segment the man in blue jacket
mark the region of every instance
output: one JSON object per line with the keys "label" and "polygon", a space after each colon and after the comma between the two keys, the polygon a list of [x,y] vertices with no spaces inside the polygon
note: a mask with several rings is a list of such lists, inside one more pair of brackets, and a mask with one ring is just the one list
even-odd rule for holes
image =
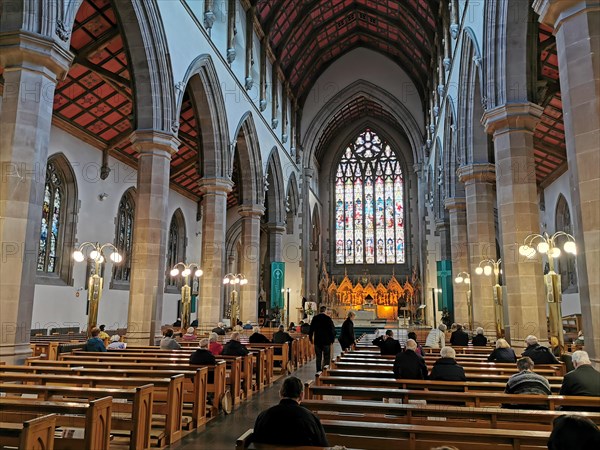
{"label": "man in blue jacket", "polygon": [[91,332],[91,337],[86,343],[84,350],[90,352],[106,352],[107,350],[105,346],[103,341],[98,337],[100,333],[100,328],[93,328]]}

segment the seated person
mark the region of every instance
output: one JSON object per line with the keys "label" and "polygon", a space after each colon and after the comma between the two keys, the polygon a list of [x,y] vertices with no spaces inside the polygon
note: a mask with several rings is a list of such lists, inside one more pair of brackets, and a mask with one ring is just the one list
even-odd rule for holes
{"label": "seated person", "polygon": [[585,341],[584,339],[584,335],[583,330],[581,330],[578,332],[578,336],[573,343],[576,345],[583,346]]}
{"label": "seated person", "polygon": [[223,345],[222,344],[218,342],[218,334],[212,331],[209,337],[209,351],[214,355],[219,355],[221,354],[223,349]]}
{"label": "seated person", "polygon": [[437,328],[431,330],[428,335],[426,339],[425,346],[428,347],[437,349],[441,348],[445,346],[445,332],[447,328],[446,324],[440,323]]}
{"label": "seated person", "polygon": [[91,336],[85,344],[84,351],[93,352],[106,352],[107,350],[102,339],[99,338],[100,328],[93,328],[91,332]]}
{"label": "seated person", "polygon": [[230,341],[223,346],[222,355],[231,356],[245,356],[249,354],[248,350],[240,341],[240,332],[233,332],[230,337]]}
{"label": "seated person", "polygon": [[393,330],[388,329],[383,336],[381,336],[372,341],[372,343],[380,348],[381,355],[396,355],[401,351],[401,347],[399,341],[393,338]]}
{"label": "seated person", "polygon": [[199,323],[197,318],[193,320],[190,324],[191,327],[197,328],[199,324]]}
{"label": "seated person", "polygon": [[290,322],[288,329],[288,332],[296,332],[296,326],[294,322]]}
{"label": "seated person", "polygon": [[232,331],[236,332],[240,332],[243,331],[243,324],[241,320],[238,320],[236,324],[232,329]]}
{"label": "seated person", "polygon": [[393,369],[396,379],[427,379],[428,370],[424,359],[416,353],[417,347],[416,341],[412,339],[407,339],[405,351],[397,354],[394,364]]}
{"label": "seated person", "polygon": [[160,349],[165,350],[174,350],[182,348],[178,342],[177,342],[174,336],[174,329],[170,328],[166,330],[164,336],[160,342]]}
{"label": "seated person", "polygon": [[[572,355],[572,362],[575,369],[565,375],[560,390],[560,395],[589,396],[600,397],[600,373],[592,365],[587,352],[581,351],[575,351]],[[571,409],[582,410],[582,407],[561,407],[566,410]],[[600,411],[600,402],[597,408],[585,409],[591,411]]]}
{"label": "seated person", "polygon": [[223,322],[219,322],[217,326],[211,331],[219,335],[224,336],[226,333],[225,327]]}
{"label": "seated person", "polygon": [[253,329],[253,333],[249,338],[249,343],[256,344],[271,343],[271,342],[266,336],[261,333],[260,332],[260,327],[256,326]]}
{"label": "seated person", "polygon": [[181,318],[177,318],[175,322],[171,325],[174,327],[181,327]]}
{"label": "seated person", "polygon": [[550,348],[551,352],[558,360],[564,352],[564,351],[563,347],[559,344],[558,338],[555,336],[551,336],[550,339]]}
{"label": "seated person", "polygon": [[538,365],[541,364],[558,364],[559,362],[556,358],[552,353],[550,349],[539,344],[536,336],[530,335],[526,337],[527,348],[523,351],[522,356],[531,358],[534,364]]}
{"label": "seated person", "polygon": [[476,329],[476,333],[475,335],[472,339],[472,345],[475,346],[486,346],[487,344],[487,337],[484,336],[484,330],[481,326]]}
{"label": "seated person", "polygon": [[100,339],[104,341],[104,340],[109,339],[109,335],[105,332],[105,325],[103,324],[99,326],[99,328],[100,332],[98,336]]}
{"label": "seated person", "polygon": [[[550,385],[547,379],[540,375],[533,372],[534,362],[528,357],[522,357],[517,362],[518,373],[511,376],[508,381],[504,393],[511,394],[546,395],[551,395]],[[542,405],[504,405],[502,406],[513,408],[536,409],[547,409]]]}
{"label": "seated person", "polygon": [[248,320],[245,325],[242,326],[243,330],[252,330],[253,328],[252,324],[250,320]]}
{"label": "seated person", "polygon": [[430,374],[429,379],[443,381],[466,381],[466,377],[465,372],[462,366],[458,365],[455,359],[456,353],[452,347],[443,347],[440,352],[441,358],[435,362]]}
{"label": "seated person", "polygon": [[499,338],[496,342],[496,347],[488,357],[488,361],[494,362],[505,363],[512,363],[516,362],[516,356],[514,351],[505,339]]}
{"label": "seated person", "polygon": [[183,340],[188,341],[195,341],[197,338],[195,331],[196,330],[192,327],[188,327],[190,328],[187,328],[186,332],[182,337]]}
{"label": "seated person", "polygon": [[283,381],[280,391],[280,403],[259,414],[254,425],[253,440],[254,442],[279,446],[306,446],[325,447],[329,446],[324,430],[317,416],[307,409],[301,406],[304,395],[302,380],[292,376]]}
{"label": "seated person", "polygon": [[420,356],[424,357],[425,354],[423,349],[421,345],[418,344],[417,340],[417,336],[415,332],[413,331],[414,332],[409,332],[407,336],[408,338],[414,340],[416,344],[417,342],[417,347],[415,351],[416,354]]}
{"label": "seated person", "polygon": [[274,333],[273,336],[272,342],[275,343],[279,344],[287,342],[291,342],[294,340],[289,333],[285,332],[284,327],[283,325],[280,325],[277,332]]}
{"label": "seated person", "polygon": [[456,330],[451,334],[450,343],[453,346],[468,346],[469,342],[469,336],[463,329],[462,324],[456,324]]}
{"label": "seated person", "polygon": [[310,333],[310,324],[307,322],[300,322],[300,331],[302,334],[309,335]]}
{"label": "seated person", "polygon": [[600,448],[600,431],[597,425],[589,418],[575,415],[562,415],[555,418],[553,422],[553,429],[547,444],[548,450],[563,450],[586,449]]}
{"label": "seated person", "polygon": [[110,343],[107,349],[114,350],[119,350],[127,348],[125,343],[120,341],[121,337],[117,334],[114,335],[110,337]]}
{"label": "seated person", "polygon": [[216,364],[216,360],[213,354],[208,350],[209,340],[204,338],[199,341],[199,348],[192,353],[189,360],[190,365],[212,365]]}

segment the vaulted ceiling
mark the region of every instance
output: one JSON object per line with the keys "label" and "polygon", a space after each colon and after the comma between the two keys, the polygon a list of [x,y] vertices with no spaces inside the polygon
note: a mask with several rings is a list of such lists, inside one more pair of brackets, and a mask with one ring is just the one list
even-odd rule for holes
{"label": "vaulted ceiling", "polygon": [[285,0],[256,0],[256,13],[277,60],[297,97],[301,103],[324,70],[338,58],[357,47],[366,47],[386,55],[399,64],[408,74],[423,97],[427,89],[427,81],[431,74],[431,59],[435,46],[436,17],[439,7],[439,0]]}

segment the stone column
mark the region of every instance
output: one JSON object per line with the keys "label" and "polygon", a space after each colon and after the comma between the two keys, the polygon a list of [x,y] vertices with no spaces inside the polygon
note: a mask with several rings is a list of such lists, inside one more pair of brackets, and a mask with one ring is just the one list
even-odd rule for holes
{"label": "stone column", "polygon": [[226,243],[226,226],[227,196],[233,186],[232,181],[226,178],[202,178],[200,182],[200,188],[203,196],[202,201],[202,269],[204,273],[200,281],[200,297],[198,303],[198,317],[199,323],[208,327],[214,327],[216,323],[220,321],[223,316],[222,312],[223,294],[224,289],[222,281],[224,274]]}
{"label": "stone column", "polygon": [[312,239],[311,220],[312,222],[312,212],[310,206],[310,186],[314,173],[314,169],[308,168],[304,168],[301,187],[302,203],[302,216],[301,231],[302,253],[303,283],[303,296],[309,300],[309,295],[312,290],[316,290],[316,286],[311,286],[311,275],[312,261],[310,247],[310,243]]}
{"label": "stone column", "polygon": [[239,213],[242,217],[241,246],[242,254],[237,256],[241,259],[241,272],[248,280],[247,284],[239,287],[240,295],[240,320],[245,321],[250,320],[254,322],[258,319],[258,298],[260,283],[260,219],[264,212],[264,207],[260,205],[242,205],[239,209]]}
{"label": "stone column", "polygon": [[0,65],[4,67],[4,88],[0,118],[0,316],[0,360],[10,363],[21,363],[30,353],[29,345],[35,282],[48,149],[51,127],[54,93],[57,82],[66,75],[73,56],[48,39],[30,34],[6,34],[0,37]]}
{"label": "stone column", "polygon": [[596,363],[600,363],[600,279],[598,272],[600,265],[600,153],[598,149],[600,140],[600,64],[598,59],[600,54],[600,4],[599,0],[577,1],[539,0],[533,4],[540,16],[540,21],[554,28],[558,57],[568,163],[571,186],[571,208],[577,245],[577,266],[583,326],[586,337],[585,349]]}
{"label": "stone column", "polygon": [[496,260],[496,237],[494,211],[496,200],[493,183],[495,183],[495,165],[487,163],[475,163],[458,168],[458,175],[461,182],[465,184],[466,213],[470,266],[472,275],[471,280],[474,315],[475,324],[484,328],[486,335],[495,337],[495,319],[493,289],[494,282],[493,277],[475,275],[475,269],[483,259],[491,259]]}
{"label": "stone column", "polygon": [[545,289],[541,260],[537,259],[529,260],[520,256],[517,250],[528,234],[540,232],[540,219],[535,172],[535,163],[533,147],[533,131],[541,116],[543,110],[540,106],[529,103],[513,103],[487,110],[482,119],[487,132],[493,135],[495,149],[498,214],[502,236],[504,274],[507,294],[504,300],[507,304],[509,317],[505,322],[505,331],[513,346],[519,348],[524,347],[524,338],[530,334],[536,335],[542,342],[548,340]]}
{"label": "stone column", "polygon": [[268,250],[269,260],[275,262],[283,262],[283,237],[286,232],[286,228],[284,224],[276,223],[271,223],[267,225],[269,233],[269,237]]}
{"label": "stone column", "polygon": [[450,227],[448,219],[443,219],[436,219],[435,221],[436,231],[438,232],[440,239],[440,250],[438,256],[436,254],[437,260],[451,260],[451,250]]}
{"label": "stone column", "polygon": [[166,251],[169,220],[167,216],[167,208],[169,196],[169,180],[171,155],[177,151],[179,144],[178,140],[170,134],[149,130],[138,131],[131,134],[131,140],[135,149],[139,153],[137,173],[137,191],[133,237],[133,255],[126,255],[132,258],[127,335],[129,343],[136,345],[153,345],[156,337],[160,335],[166,264]]}
{"label": "stone column", "polygon": [[[447,198],[445,202],[445,207],[448,211],[450,229],[451,251],[453,281],[459,273],[464,272],[470,273],[468,258],[467,233],[467,221],[465,205],[465,198],[456,197],[454,198]],[[470,288],[469,285],[462,283],[453,283],[454,297],[454,311],[455,321],[463,324],[468,323],[469,317],[469,311],[467,299],[467,293]]]}

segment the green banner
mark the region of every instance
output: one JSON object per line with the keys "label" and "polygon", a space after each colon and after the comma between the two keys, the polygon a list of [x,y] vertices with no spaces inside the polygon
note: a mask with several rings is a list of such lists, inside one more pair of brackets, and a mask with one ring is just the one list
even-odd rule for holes
{"label": "green banner", "polygon": [[285,262],[271,262],[271,278],[270,301],[271,308],[280,307],[278,308],[282,309],[284,305],[284,293],[282,292],[284,288],[285,274]]}
{"label": "green banner", "polygon": [[453,322],[454,312],[453,287],[452,270],[452,260],[443,260],[441,261],[437,261],[437,285],[442,291],[438,295],[438,310],[442,312],[445,307],[448,311]]}

